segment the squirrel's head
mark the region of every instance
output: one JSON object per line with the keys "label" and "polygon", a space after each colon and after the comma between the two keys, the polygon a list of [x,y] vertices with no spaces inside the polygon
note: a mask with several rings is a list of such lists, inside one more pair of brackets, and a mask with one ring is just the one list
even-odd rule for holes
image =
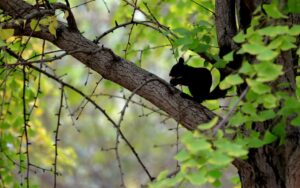
{"label": "squirrel's head", "polygon": [[183,68],[187,65],[184,65],[184,60],[181,56],[177,64],[174,65],[171,69],[169,75],[171,77],[177,77],[182,75],[182,72]]}
{"label": "squirrel's head", "polygon": [[177,85],[175,80],[183,76],[183,72],[184,68],[186,65],[184,64],[184,60],[181,56],[180,58],[177,64],[176,64],[172,67],[170,72],[169,75],[171,78],[170,82],[173,86]]}

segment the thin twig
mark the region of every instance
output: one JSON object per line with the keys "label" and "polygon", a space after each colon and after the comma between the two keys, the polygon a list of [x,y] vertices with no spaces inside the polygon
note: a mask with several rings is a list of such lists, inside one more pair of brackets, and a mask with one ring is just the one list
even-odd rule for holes
{"label": "thin twig", "polygon": [[23,90],[22,95],[23,115],[24,127],[23,125],[25,139],[26,149],[26,159],[27,163],[26,176],[26,184],[27,188],[29,188],[30,187],[29,182],[30,170],[29,172],[30,163],[29,148],[29,144],[28,127],[27,121],[28,121],[27,117],[26,102],[26,72],[25,67],[24,65],[22,70],[23,74]]}
{"label": "thin twig", "polygon": [[102,0],[102,1],[106,8],[109,14],[110,14],[110,10],[105,0]]}
{"label": "thin twig", "polygon": [[[146,167],[143,163],[138,154],[132,145],[125,136],[118,126],[111,117],[107,114],[105,110],[101,107],[93,100],[88,96],[82,92],[82,91],[71,85],[65,82],[53,75],[33,65],[28,65],[28,67],[32,68],[32,69],[42,73],[43,74],[61,84],[62,84],[62,86],[66,87],[74,91],[90,102],[94,107],[102,113],[113,126],[113,127],[119,131],[121,137],[125,142],[130,149],[133,154],[136,158],[138,162],[142,167],[150,180],[151,182],[153,179],[153,178],[148,171]],[[14,52],[9,49],[7,49],[7,51],[12,57],[19,58]],[[18,60],[25,62],[25,60],[21,58]]]}
{"label": "thin twig", "polygon": [[[75,110],[74,113],[79,110],[80,110],[78,113],[77,118],[76,116],[76,120],[78,120],[84,109],[88,103],[88,101],[85,102],[85,104],[83,100],[79,106],[78,105],[78,110]],[[90,97],[92,97],[96,91],[97,88],[101,82],[104,78],[102,77],[98,82],[97,80],[96,85],[92,91],[92,94],[91,92]],[[82,104],[84,105],[81,105]]]}
{"label": "thin twig", "polygon": [[40,69],[32,65],[30,65],[30,69],[31,68],[42,73],[48,77],[60,83],[79,94],[80,95],[90,102],[91,104],[95,106],[95,108],[99,110],[107,119],[119,132],[121,137],[125,142],[132,152],[138,161],[139,163],[145,171],[151,181],[153,179],[147,170],[145,166],[137,153],[134,148],[124,135],[122,131],[118,128],[117,124],[113,121],[111,117],[107,114],[105,110],[101,107],[94,101],[89,97],[86,95],[84,93],[73,86],[67,83],[66,83],[52,75],[43,70]]}
{"label": "thin twig", "polygon": [[[152,78],[154,79],[150,79],[144,82],[139,86],[133,90],[131,94],[128,98],[124,106],[123,107],[122,111],[121,109],[121,114],[117,125],[118,127],[118,129],[120,129],[121,123],[124,117],[125,113],[126,110],[131,99],[136,93],[139,90],[144,86],[150,82],[154,81],[158,81],[158,79],[156,78]],[[151,177],[150,180],[151,181],[153,181],[154,178],[151,176],[149,172],[147,168],[145,166],[143,167],[145,172],[147,173],[149,177]]]}
{"label": "thin twig", "polygon": [[[162,112],[161,111],[161,110],[157,108],[157,109],[150,107],[145,104],[141,102],[133,101],[135,100],[130,100],[131,103],[138,105],[151,111],[152,112],[147,113],[149,114],[144,114],[144,116],[147,116],[153,113],[156,113],[162,116],[168,117],[170,116]],[[128,98],[124,96],[120,96],[114,95],[104,93],[100,93],[93,96],[108,96],[106,97],[121,99],[128,100]]]}
{"label": "thin twig", "polygon": [[199,6],[205,10],[211,13],[216,17],[216,16],[215,12],[214,12],[206,7],[197,2],[193,0],[191,0],[191,1]]}
{"label": "thin twig", "polygon": [[121,123],[125,114],[126,109],[128,105],[131,100],[131,99],[136,93],[138,91],[144,86],[150,82],[156,81],[160,81],[156,78],[151,78],[153,79],[150,79],[144,82],[139,86],[133,90],[130,96],[128,97],[126,102],[121,111],[120,119],[119,120],[118,125],[119,127]]}
{"label": "thin twig", "polygon": [[120,135],[119,131],[116,131],[116,135],[115,150],[114,148],[116,156],[119,170],[120,173],[121,183],[120,187],[125,187],[124,175],[122,166],[121,159],[119,153],[119,147],[120,139],[119,141]]}
{"label": "thin twig", "polygon": [[54,168],[54,188],[56,188],[57,184],[57,179],[58,171],[57,173],[58,159],[58,142],[60,141],[59,136],[59,129],[61,125],[61,121],[62,111],[64,95],[64,86],[63,83],[60,89],[61,91],[60,100],[58,113],[56,115],[58,116],[57,121],[56,130],[54,131],[55,135],[55,141],[54,145],[55,149],[54,164],[53,162]]}
{"label": "thin twig", "polygon": [[227,114],[213,129],[213,135],[215,135],[219,129],[223,127],[228,121],[231,116],[239,103],[245,96],[247,93],[249,88],[248,87],[245,89],[244,90],[240,96],[235,102],[232,107]]}

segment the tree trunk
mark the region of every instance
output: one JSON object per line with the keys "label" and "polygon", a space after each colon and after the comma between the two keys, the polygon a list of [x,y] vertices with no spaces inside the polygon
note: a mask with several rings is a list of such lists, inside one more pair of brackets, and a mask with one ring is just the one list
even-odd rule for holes
{"label": "tree trunk", "polygon": [[287,135],[285,144],[280,146],[276,143],[271,144],[258,149],[251,149],[249,152],[248,159],[244,161],[240,160],[235,160],[234,163],[238,170],[241,182],[243,188],[300,188],[300,163],[299,158],[300,158],[299,135],[299,129],[296,129],[292,131],[291,130],[289,135]]}
{"label": "tree trunk", "polygon": [[[285,122],[286,132],[286,139],[284,144],[280,145],[276,142],[257,149],[250,149],[247,160],[236,159],[233,164],[237,167],[241,182],[243,188],[300,188],[300,138],[299,129],[290,125],[290,122]],[[249,26],[252,16],[251,14],[262,1],[232,0],[216,0],[216,23],[218,39],[218,43],[220,48],[220,55],[225,55],[224,52],[229,52],[237,47],[232,40],[232,38],[238,30],[244,30]],[[290,83],[290,86],[286,89],[292,96],[295,92],[295,72],[290,69],[296,64],[292,62],[298,62],[297,57],[294,52],[289,51],[281,54],[276,63],[283,65],[283,70],[286,74],[279,78],[277,82]],[[261,123],[257,123],[253,125],[253,129],[263,132],[268,129],[272,128],[275,125],[274,120]],[[287,20],[288,24],[299,24],[300,22],[299,15],[291,15],[289,19]],[[236,9],[239,23],[235,23],[235,18],[232,11],[235,11]]]}

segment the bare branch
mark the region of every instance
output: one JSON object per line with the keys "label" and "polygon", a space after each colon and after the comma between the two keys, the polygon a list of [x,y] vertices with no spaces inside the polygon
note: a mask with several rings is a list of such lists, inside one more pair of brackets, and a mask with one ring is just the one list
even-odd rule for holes
{"label": "bare branch", "polygon": [[57,179],[58,171],[57,173],[58,159],[58,143],[60,140],[58,136],[59,134],[59,129],[61,125],[61,121],[62,111],[64,95],[64,86],[62,85],[60,89],[61,91],[59,106],[59,109],[57,114],[56,114],[58,118],[57,117],[57,121],[56,130],[54,132],[55,136],[54,145],[55,149],[54,158],[54,164],[53,162],[54,170],[53,174],[54,178],[54,188],[57,186]]}
{"label": "bare branch", "polygon": [[249,88],[248,87],[245,89],[244,90],[240,96],[235,102],[232,107],[227,114],[213,129],[213,135],[215,135],[219,129],[223,127],[228,121],[231,116],[239,103],[245,96],[247,93]]}

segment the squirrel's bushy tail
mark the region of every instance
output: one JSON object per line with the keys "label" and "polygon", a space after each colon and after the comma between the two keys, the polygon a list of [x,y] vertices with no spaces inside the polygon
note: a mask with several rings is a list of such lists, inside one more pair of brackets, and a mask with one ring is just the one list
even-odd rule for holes
{"label": "squirrel's bushy tail", "polygon": [[207,99],[213,99],[224,98],[226,96],[227,92],[229,89],[223,90],[220,89],[219,85],[208,95]]}

